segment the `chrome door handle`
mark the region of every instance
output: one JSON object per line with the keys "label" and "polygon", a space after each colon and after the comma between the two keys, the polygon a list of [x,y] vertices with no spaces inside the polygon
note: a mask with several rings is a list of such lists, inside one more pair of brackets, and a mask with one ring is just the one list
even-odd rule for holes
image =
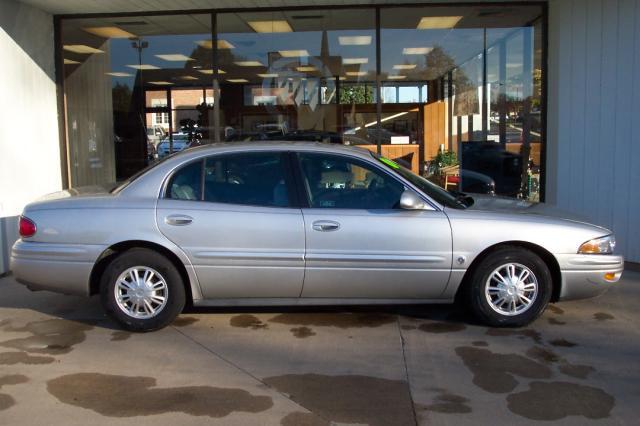
{"label": "chrome door handle", "polygon": [[180,226],[182,226],[187,225],[192,223],[193,219],[192,217],[184,215],[170,215],[165,218],[165,223],[169,225]]}
{"label": "chrome door handle", "polygon": [[325,220],[320,220],[322,221],[317,221],[313,222],[312,226],[314,230],[323,232],[332,231],[338,230],[340,228],[340,224],[338,222]]}

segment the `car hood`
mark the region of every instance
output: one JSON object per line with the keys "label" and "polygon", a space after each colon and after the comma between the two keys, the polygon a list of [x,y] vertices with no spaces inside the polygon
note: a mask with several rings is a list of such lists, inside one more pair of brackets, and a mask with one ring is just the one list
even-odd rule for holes
{"label": "car hood", "polygon": [[469,207],[470,210],[489,211],[494,211],[504,213],[530,214],[557,218],[590,224],[586,217],[577,213],[572,212],[561,209],[555,206],[544,203],[535,203],[524,200],[506,197],[480,194],[470,194],[474,201],[473,205]]}

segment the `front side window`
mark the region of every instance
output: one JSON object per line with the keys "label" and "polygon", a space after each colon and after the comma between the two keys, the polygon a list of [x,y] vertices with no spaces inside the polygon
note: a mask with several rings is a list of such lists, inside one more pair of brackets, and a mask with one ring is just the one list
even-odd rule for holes
{"label": "front side window", "polygon": [[376,210],[398,208],[400,198],[405,188],[402,183],[365,162],[352,158],[327,154],[303,153],[299,155],[301,169],[310,207],[315,208],[359,209]]}
{"label": "front side window", "polygon": [[280,152],[255,152],[213,156],[206,159],[204,173],[204,200],[210,202],[275,207],[289,207],[289,196],[285,179],[285,175]]}

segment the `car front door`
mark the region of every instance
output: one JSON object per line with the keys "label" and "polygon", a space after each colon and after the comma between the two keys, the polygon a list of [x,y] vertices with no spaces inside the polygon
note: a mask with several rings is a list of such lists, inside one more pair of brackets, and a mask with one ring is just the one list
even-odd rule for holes
{"label": "car front door", "polygon": [[169,178],[164,196],[159,199],[157,210],[157,224],[162,233],[185,251],[195,269],[204,298],[280,298],[299,297],[304,275],[304,230],[301,209],[292,207],[289,175],[281,152],[263,151],[214,155],[183,166]]}
{"label": "car front door", "polygon": [[404,210],[399,208],[399,199],[406,187],[401,181],[376,165],[362,159],[345,155],[308,152],[298,152],[298,174],[307,197],[307,207],[302,210],[305,224],[306,244],[306,265],[302,297],[326,298],[403,299],[423,298],[436,299],[442,294],[448,282],[451,268],[452,248],[450,224],[445,214],[438,210]]}

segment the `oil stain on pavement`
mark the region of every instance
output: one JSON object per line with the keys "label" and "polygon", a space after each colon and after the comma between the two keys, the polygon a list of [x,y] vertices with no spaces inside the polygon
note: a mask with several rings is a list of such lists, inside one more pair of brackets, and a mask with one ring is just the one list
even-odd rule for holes
{"label": "oil stain on pavement", "polygon": [[535,346],[526,351],[527,356],[545,364],[558,364],[558,368],[560,372],[568,376],[581,379],[586,379],[591,372],[596,371],[592,366],[572,364],[565,359],[554,352],[546,348],[538,346]]}
{"label": "oil stain on pavement", "polygon": [[372,328],[395,322],[397,317],[388,314],[366,313],[289,313],[278,315],[270,319],[269,322],[289,325],[334,327],[343,329],[354,328]]}
{"label": "oil stain on pavement", "polygon": [[113,331],[111,337],[110,341],[121,341],[128,340],[132,335],[132,333],[125,331]]}
{"label": "oil stain on pavement", "polygon": [[530,339],[539,344],[542,341],[541,334],[537,331],[530,329],[514,329],[496,328],[492,328],[486,331],[486,335],[496,337],[515,336],[521,339]]}
{"label": "oil stain on pavement", "polygon": [[9,365],[24,364],[28,365],[45,364],[49,364],[54,362],[55,358],[47,356],[31,355],[27,353],[22,351],[16,352],[8,352],[0,353],[0,365]]}
{"label": "oil stain on pavement", "polygon": [[30,337],[16,338],[0,342],[0,346],[11,348],[32,353],[45,354],[52,355],[65,354],[73,350],[73,346],[84,341],[87,338],[85,332],[93,329],[93,326],[83,322],[60,319],[47,320],[31,322],[21,327],[17,327],[5,326],[5,331],[31,333]]}
{"label": "oil stain on pavement", "polygon": [[374,426],[386,426],[392,424],[396,426],[415,425],[411,397],[408,384],[404,381],[392,380],[360,375],[350,375],[334,376],[314,374],[291,374],[266,378],[264,382],[279,391],[287,395],[294,401],[322,418],[333,422],[367,424]]}
{"label": "oil stain on pavement", "polygon": [[612,315],[608,313],[600,312],[593,314],[594,319],[595,319],[598,321],[602,321],[613,320],[615,317]]}
{"label": "oil stain on pavement", "polygon": [[567,382],[543,382],[535,381],[530,383],[528,390],[507,396],[508,407],[511,412],[532,420],[542,420],[547,421],[558,420],[568,416],[583,416],[590,419],[601,419],[609,417],[611,411],[615,404],[615,399],[604,391],[598,388]]}
{"label": "oil stain on pavement", "polygon": [[297,412],[293,412],[282,418],[280,424],[283,426],[330,426],[330,422],[312,413]]}
{"label": "oil stain on pavement", "polygon": [[417,405],[417,408],[429,411],[450,414],[464,414],[473,412],[471,408],[468,404],[470,402],[468,398],[455,394],[443,389],[435,389],[439,392],[432,404],[426,405]]}
{"label": "oil stain on pavement", "polygon": [[180,327],[187,326],[199,321],[199,319],[194,317],[183,316],[179,316],[173,321],[172,325],[175,326]]}
{"label": "oil stain on pavement", "polygon": [[298,327],[290,329],[293,335],[297,338],[305,338],[310,337],[316,335],[316,334],[312,329],[308,327],[302,326],[303,327]]}
{"label": "oil stain on pavement", "polygon": [[507,354],[495,353],[489,350],[476,347],[463,346],[455,349],[456,354],[461,358],[466,366],[473,374],[473,383],[488,392],[495,393],[505,393],[513,391],[519,383],[514,377],[515,376],[533,379],[546,379],[552,377],[552,372],[550,368],[545,365],[518,354]]}
{"label": "oil stain on pavement", "polygon": [[257,317],[253,315],[247,314],[242,314],[234,316],[230,319],[230,325],[233,327],[243,328],[260,329],[264,329],[268,328],[268,324],[264,323]]}
{"label": "oil stain on pavement", "polygon": [[464,324],[455,322],[429,322],[418,326],[419,330],[430,333],[443,333],[456,332],[461,331],[466,329],[466,326]]}
{"label": "oil stain on pavement", "polygon": [[234,412],[242,412],[257,413],[267,410],[273,406],[272,398],[265,396],[255,396],[242,389],[199,386],[164,388],[156,388],[156,379],[149,377],[139,377],[112,375],[96,373],[78,373],[58,377],[47,382],[47,390],[61,402],[92,410],[102,415],[112,417],[127,417],[153,415],[171,412],[180,412],[195,416],[224,417]]}
{"label": "oil stain on pavement", "polygon": [[[0,390],[6,385],[15,385],[25,383],[29,380],[26,376],[16,374],[12,375],[0,376]],[[11,407],[11,406],[15,405],[15,400],[9,394],[0,393],[0,411],[4,410]]]}

